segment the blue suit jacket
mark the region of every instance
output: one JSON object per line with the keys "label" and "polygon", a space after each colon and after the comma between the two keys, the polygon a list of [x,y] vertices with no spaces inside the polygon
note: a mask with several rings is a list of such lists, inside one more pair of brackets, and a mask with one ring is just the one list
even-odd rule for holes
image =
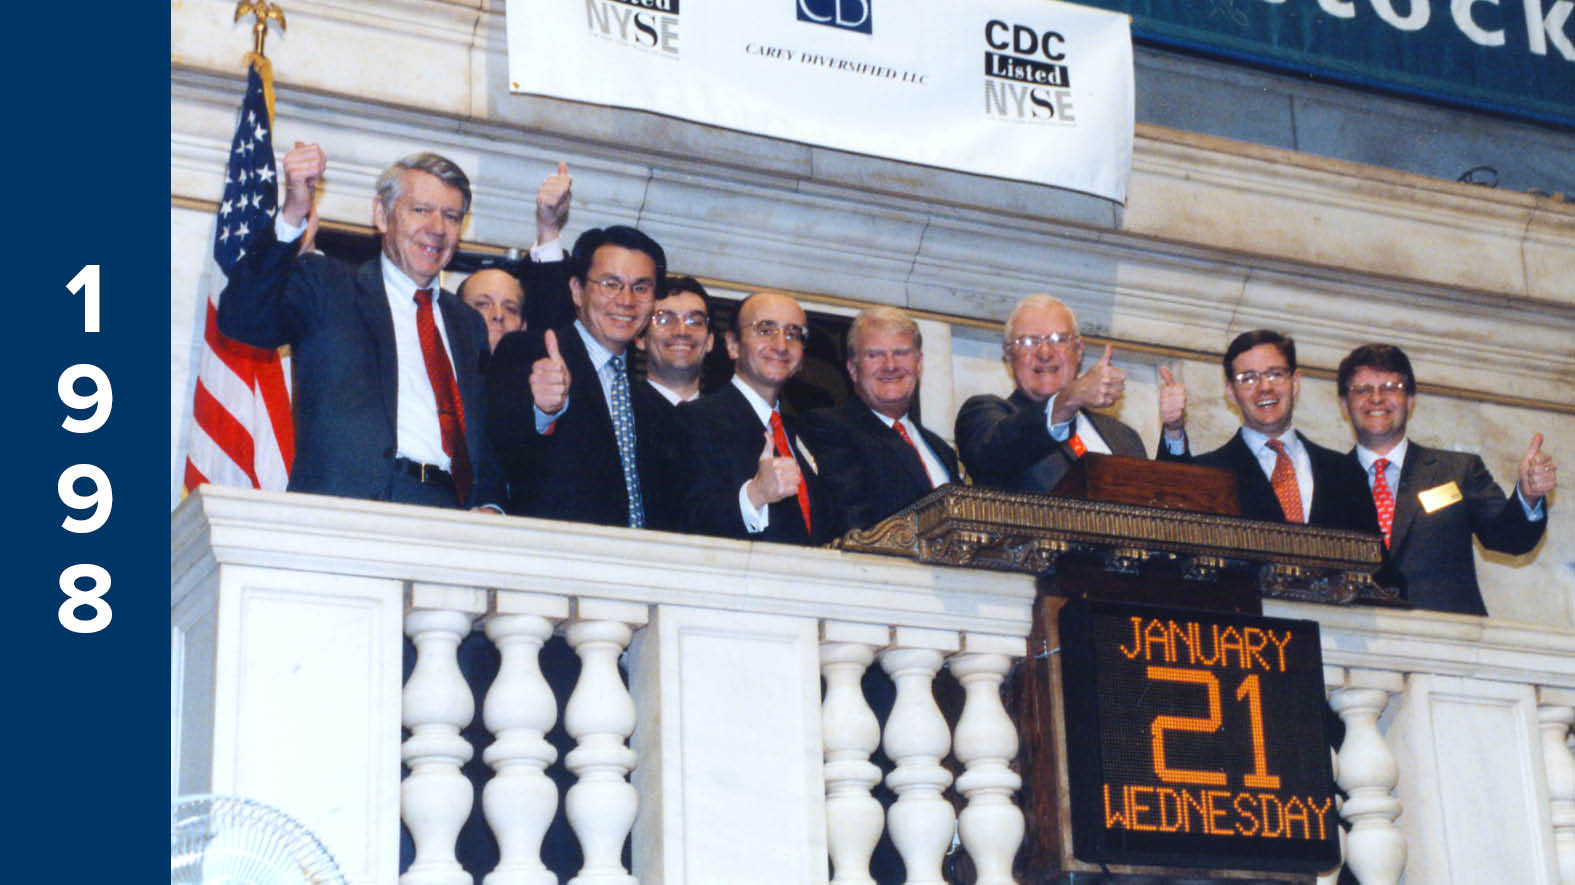
{"label": "blue suit jacket", "polygon": [[[962,460],[975,484],[1011,491],[1051,492],[1078,458],[1068,443],[1055,441],[1046,427],[1045,402],[1034,402],[1019,389],[1005,399],[991,395],[975,395],[964,402],[956,419],[955,435]],[[1083,412],[1115,455],[1140,458],[1147,456],[1141,439],[1135,430],[1114,418],[1087,410]]]}
{"label": "blue suit jacket", "polygon": [[[1353,460],[1339,453],[1314,444],[1298,432],[1297,436],[1308,453],[1313,473],[1313,496],[1308,525],[1375,533],[1379,531],[1376,512],[1368,486],[1359,467],[1352,469]],[[1196,456],[1192,463],[1228,469],[1236,474],[1242,517],[1269,522],[1287,522],[1283,510],[1262,468],[1239,431],[1221,448]]]}
{"label": "blue suit jacket", "polygon": [[[801,425],[805,441],[817,460],[823,481],[830,486],[838,522],[833,533],[839,536],[852,529],[867,528],[934,490],[918,451],[879,418],[858,397],[849,397],[841,406],[812,411]],[[942,438],[920,425],[919,430],[925,442],[941,462],[950,482],[959,482],[957,455]]]}
{"label": "blue suit jacket", "polygon": [[[378,258],[356,267],[317,254],[296,257],[297,243],[278,243],[270,226],[260,231],[247,254],[230,275],[218,307],[219,330],[238,341],[268,349],[290,344],[294,371],[293,401],[296,452],[288,487],[292,490],[389,501],[396,445],[397,363],[392,321]],[[464,412],[466,441],[476,482],[466,506],[504,503],[502,479],[485,432],[487,402],[484,373],[488,350],[484,320],[453,294],[443,290],[437,299]]]}
{"label": "blue suit jacket", "polygon": [[[1413,441],[1408,446],[1395,494],[1395,508],[1389,553],[1405,580],[1406,599],[1419,608],[1482,615],[1487,614],[1478,583],[1471,539],[1473,533],[1487,549],[1520,556],[1533,549],[1546,531],[1547,519],[1529,522],[1517,497],[1507,497],[1478,456],[1422,447]],[[1421,492],[1452,482],[1456,484],[1462,496],[1460,500],[1425,513],[1418,498]],[[1353,449],[1348,458],[1360,467]]]}
{"label": "blue suit jacket", "polygon": [[824,481],[800,451],[798,423],[784,414],[783,423],[810,497],[813,534],[806,532],[797,496],[789,496],[768,506],[768,526],[760,533],[749,533],[745,527],[739,505],[739,487],[755,475],[763,446],[765,429],[746,397],[730,382],[713,393],[679,406],[677,412],[682,446],[674,455],[682,458],[686,485],[680,515],[680,528],[685,531],[746,540],[758,540],[819,546],[832,540],[837,527]]}

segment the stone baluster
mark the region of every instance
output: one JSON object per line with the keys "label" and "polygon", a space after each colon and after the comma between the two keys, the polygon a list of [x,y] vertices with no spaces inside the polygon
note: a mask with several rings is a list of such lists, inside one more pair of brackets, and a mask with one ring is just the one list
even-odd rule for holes
{"label": "stone baluster", "polygon": [[821,710],[829,855],[833,870],[832,882],[850,885],[874,885],[868,866],[884,825],[883,809],[870,791],[880,780],[880,770],[869,758],[881,741],[880,725],[862,692],[861,679],[874,658],[876,648],[887,644],[890,630],[885,626],[828,621],[821,624],[820,661],[826,687]]}
{"label": "stone baluster", "polygon": [[556,885],[556,876],[545,867],[540,858],[542,841],[557,808],[557,789],[544,771],[556,759],[556,751],[544,737],[556,720],[557,703],[540,669],[539,654],[544,643],[552,634],[554,623],[568,616],[568,599],[527,593],[499,593],[484,630],[500,652],[499,672],[485,698],[482,720],[495,738],[482,757],[495,773],[483,790],[483,811],[499,845],[499,864],[484,878],[484,885]]}
{"label": "stone baluster", "polygon": [[416,649],[416,662],[403,690],[403,724],[412,734],[402,745],[401,758],[411,771],[401,784],[401,814],[411,834],[416,856],[407,872],[399,877],[402,885],[470,885],[472,877],[462,869],[455,856],[456,838],[473,805],[473,787],[459,769],[473,755],[470,745],[459,733],[474,717],[474,701],[455,658],[459,643],[468,635],[476,615],[484,610],[484,594],[477,590],[416,584],[411,587],[404,631]]}
{"label": "stone baluster", "polygon": [[1018,735],[1001,701],[1000,686],[1014,659],[1022,657],[1026,645],[1022,638],[964,634],[962,652],[951,657],[948,666],[965,690],[965,704],[954,734],[954,753],[966,770],[957,779],[957,790],[967,798],[967,805],[957,819],[960,836],[975,865],[978,885],[1012,885],[1012,862],[1024,834],[1024,816],[1012,797],[1021,786],[1021,777],[1008,767],[1018,752]]}
{"label": "stone baluster", "polygon": [[1560,883],[1564,885],[1575,885],[1575,757],[1571,753],[1569,742],[1571,728],[1575,721],[1575,691],[1542,687],[1538,691],[1540,705],[1538,712],[1550,804],[1555,849]]}
{"label": "stone baluster", "polygon": [[955,814],[949,801],[941,794],[951,784],[951,774],[940,764],[950,746],[949,728],[934,699],[932,682],[942,663],[944,653],[958,649],[957,634],[946,631],[899,627],[893,630],[893,646],[879,655],[880,664],[896,684],[896,698],[884,732],[883,747],[896,766],[885,782],[898,795],[888,814],[888,831],[904,863],[910,885],[942,884],[941,864],[955,832]]}
{"label": "stone baluster", "polygon": [[[1347,837],[1343,827],[1336,826],[1339,841],[1341,863],[1332,869],[1318,876],[1315,885],[1337,885],[1347,852]],[[1337,687],[1343,684],[1345,679],[1345,671],[1342,667],[1324,666],[1324,682],[1327,687]],[[1339,782],[1340,773],[1338,750],[1330,749],[1331,772],[1337,784]],[[1337,810],[1343,802],[1337,794],[1335,801]]]}
{"label": "stone baluster", "polygon": [[1347,865],[1362,885],[1396,885],[1405,864],[1406,844],[1395,822],[1401,811],[1401,804],[1391,793],[1398,781],[1397,763],[1376,725],[1392,694],[1404,691],[1403,677],[1395,672],[1352,670],[1348,673],[1343,685],[1332,690],[1329,703],[1345,724],[1346,733],[1338,754],[1339,784],[1348,794],[1341,808],[1342,816],[1352,825],[1347,841]]}
{"label": "stone baluster", "polygon": [[618,658],[632,637],[633,629],[649,620],[645,605],[583,598],[575,603],[575,618],[566,631],[566,638],[581,660],[581,673],[565,709],[565,727],[577,744],[566,756],[565,765],[578,779],[566,794],[566,815],[582,849],[585,864],[569,885],[638,885],[636,880],[622,865],[621,853],[637,812],[637,793],[626,777],[636,764],[636,753],[625,744],[637,721],[633,700],[618,670]]}

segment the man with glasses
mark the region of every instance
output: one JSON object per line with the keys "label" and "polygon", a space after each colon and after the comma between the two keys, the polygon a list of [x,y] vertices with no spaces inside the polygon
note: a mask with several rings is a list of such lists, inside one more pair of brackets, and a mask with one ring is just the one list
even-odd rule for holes
{"label": "man with glasses", "polygon": [[1416,384],[1410,361],[1397,346],[1370,343],[1354,349],[1339,365],[1336,386],[1358,441],[1349,456],[1366,475],[1392,561],[1404,577],[1407,600],[1419,608],[1479,615],[1487,615],[1477,579],[1471,541],[1473,533],[1485,548],[1513,555],[1529,553],[1547,530],[1548,495],[1556,487],[1556,469],[1551,455],[1541,450],[1542,434],[1536,433],[1520,463],[1514,496],[1507,498],[1478,456],[1424,447],[1406,438],[1407,421],[1415,405]]}
{"label": "man with glasses", "polygon": [[[955,434],[962,460],[976,484],[1014,491],[1051,492],[1073,463],[1086,452],[1145,457],[1143,442],[1135,430],[1120,421],[1092,411],[1115,404],[1124,392],[1125,372],[1110,365],[1112,350],[1108,344],[1101,358],[1085,373],[1079,374],[1084,353],[1075,315],[1065,304],[1047,294],[1034,294],[1021,299],[1008,317],[1003,334],[1002,358],[1016,385],[1008,399],[990,395],[973,396],[963,404],[956,419]],[[1173,431],[1167,423],[1167,441]]]}
{"label": "man with glasses", "polygon": [[1292,416],[1300,388],[1294,340],[1280,333],[1262,329],[1242,333],[1229,344],[1223,359],[1227,401],[1234,401],[1241,411],[1242,427],[1223,447],[1196,457],[1194,463],[1229,469],[1236,474],[1242,516],[1263,521],[1300,523],[1369,532],[1378,532],[1377,514],[1360,471],[1347,457],[1311,442],[1292,428]]}
{"label": "man with glasses", "polygon": [[743,300],[724,339],[735,372],[728,386],[680,407],[677,420],[685,440],[683,459],[688,467],[681,519],[683,530],[724,537],[819,545],[833,536],[833,518],[822,494],[814,456],[800,436],[794,418],[781,414],[779,398],[782,387],[802,366],[808,330],[805,313],[793,298],[778,293],[762,292]]}
{"label": "man with glasses", "polygon": [[651,323],[635,345],[646,355],[646,381],[671,407],[699,398],[703,365],[714,344],[714,337],[710,327],[710,300],[703,286],[691,276],[668,277],[666,293],[655,302]]}
{"label": "man with glasses", "polygon": [[922,337],[917,323],[905,313],[893,307],[873,307],[860,312],[847,332],[847,369],[855,393],[840,406],[812,411],[804,425],[805,436],[825,476],[831,478],[838,521],[834,535],[871,526],[938,487],[959,480],[957,455],[942,438],[921,425],[912,414],[923,370]]}
{"label": "man with glasses", "polygon": [[663,285],[666,263],[663,249],[647,235],[627,225],[588,230],[578,238],[568,260],[569,287],[577,318],[555,329],[531,329],[506,335],[499,343],[489,375],[489,432],[508,479],[510,513],[633,527],[671,527],[673,501],[665,491],[667,470],[662,466],[666,420],[658,396],[646,385],[628,383],[627,350],[649,321],[656,295]]}

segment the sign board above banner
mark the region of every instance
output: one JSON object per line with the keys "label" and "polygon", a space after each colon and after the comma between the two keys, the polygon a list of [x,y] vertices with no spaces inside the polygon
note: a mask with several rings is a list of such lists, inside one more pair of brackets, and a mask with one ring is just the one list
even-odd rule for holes
{"label": "sign board above banner", "polygon": [[1131,164],[1133,127],[1133,71],[1128,16],[1050,0],[988,0],[964,3],[931,0],[508,0],[506,13],[511,87],[516,92],[643,110],[727,128],[913,163],[1072,189],[1124,203]]}
{"label": "sign board above banner", "polygon": [[1141,42],[1184,49],[1348,83],[1575,128],[1575,0],[1077,0],[1089,5],[1132,15],[1134,36]]}

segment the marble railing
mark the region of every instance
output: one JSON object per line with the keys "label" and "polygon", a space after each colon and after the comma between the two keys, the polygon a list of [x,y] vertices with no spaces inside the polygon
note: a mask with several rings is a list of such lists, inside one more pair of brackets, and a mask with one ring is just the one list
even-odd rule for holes
{"label": "marble railing", "polygon": [[[455,838],[472,805],[472,787],[459,768],[474,752],[460,732],[478,715],[492,737],[481,753],[492,773],[480,800],[501,855],[486,883],[555,883],[540,850],[559,798],[546,770],[557,754],[545,738],[566,699],[562,723],[571,740],[566,816],[584,857],[574,882],[867,882],[875,842],[886,832],[913,882],[943,882],[942,859],[959,841],[982,883],[1007,883],[1025,822],[1015,797],[1017,736],[1001,702],[1001,683],[1026,650],[1034,583],[1020,575],[926,566],[892,558],[326,498],[206,488],[172,514],[172,794],[209,791],[246,794],[286,810],[321,836],[353,883],[470,883],[454,853]],[[1453,616],[1269,602],[1265,614],[1320,621],[1331,704],[1347,726],[1335,763],[1350,829],[1346,862],[1362,883],[1481,882],[1575,883],[1575,762],[1569,743],[1575,716],[1575,630]],[[456,648],[476,630],[498,649],[501,667],[478,710],[456,660]],[[552,635],[562,634],[582,665],[569,698],[555,698],[536,656]],[[871,666],[888,673],[896,692],[889,716],[879,722],[859,684]],[[948,721],[931,687],[944,667],[961,687],[961,714]],[[895,766],[884,779],[897,798],[885,811],[871,793],[882,773],[870,759],[878,744]],[[400,820],[413,836],[414,862],[398,873]],[[416,648],[414,669],[402,685],[403,638]]]}

